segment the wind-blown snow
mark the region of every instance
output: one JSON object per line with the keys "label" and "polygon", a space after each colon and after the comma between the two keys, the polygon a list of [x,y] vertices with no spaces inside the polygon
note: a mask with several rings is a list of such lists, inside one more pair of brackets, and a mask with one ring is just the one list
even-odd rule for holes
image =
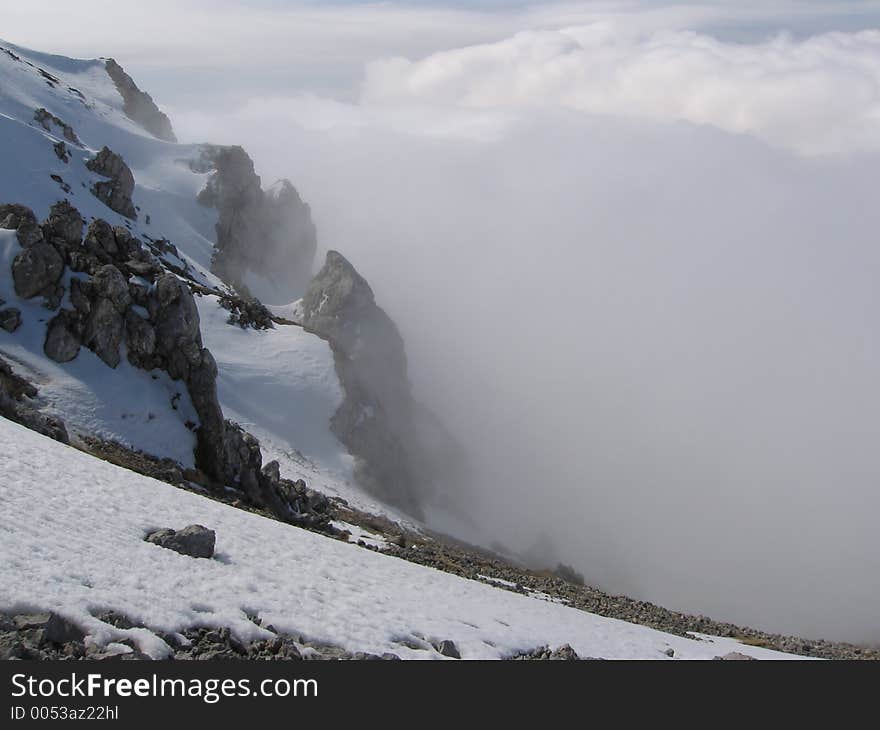
{"label": "wind-blown snow", "polygon": [[[506,591],[377,553],[230,507],[103,462],[0,418],[0,442],[17,445],[0,453],[0,608],[11,610],[53,609],[80,623],[98,645],[131,637],[149,654],[160,658],[168,647],[149,632],[119,630],[93,617],[104,610],[116,610],[156,631],[173,632],[195,625],[229,627],[244,640],[266,637],[266,631],[247,620],[245,612],[255,612],[280,630],[334,643],[353,651],[393,652],[404,658],[440,658],[427,642],[448,639],[456,642],[463,658],[496,658],[545,644],[556,646],[569,642],[581,656],[664,659],[668,647],[681,659],[711,658],[734,650],[760,658],[785,658],[789,655],[740,644],[730,639],[692,640]],[[193,559],[142,541],[148,529],[167,526],[178,527],[197,522],[217,531],[216,559]]]}

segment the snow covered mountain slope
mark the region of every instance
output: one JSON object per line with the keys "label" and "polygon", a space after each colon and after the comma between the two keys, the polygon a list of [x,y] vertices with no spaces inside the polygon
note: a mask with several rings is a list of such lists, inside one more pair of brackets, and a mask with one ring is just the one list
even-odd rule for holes
{"label": "snow covered mountain slope", "polygon": [[[709,659],[734,651],[765,660],[794,657],[720,638],[689,639],[518,594],[383,555],[223,505],[101,461],[0,418],[0,442],[17,446],[0,451],[0,592],[14,597],[13,611],[53,610],[81,625],[97,645],[129,639],[154,658],[165,656],[170,649],[151,630],[115,628],[95,616],[111,609],[156,632],[178,632],[192,626],[228,627],[245,642],[271,635],[246,617],[257,613],[280,631],[376,654],[391,652],[405,659],[441,659],[429,642],[453,640],[464,659],[499,658],[545,645],[569,644],[583,657],[666,659],[671,648],[676,659]],[[142,540],[152,528],[198,522],[217,531],[215,559],[192,559]]]}
{"label": "snow covered mountain slope", "polygon": [[[202,171],[204,146],[174,143],[153,137],[125,114],[124,101],[101,60],[77,60],[29,51],[0,40],[0,152],[5,163],[0,171],[0,203],[19,203],[30,207],[41,221],[55,202],[66,198],[88,222],[98,218],[125,228],[142,241],[169,241],[177,250],[164,256],[169,265],[185,270],[192,281],[211,290],[228,291],[228,287],[210,270],[215,245],[218,210],[197,202],[212,173]],[[353,484],[351,457],[330,430],[330,419],[343,399],[329,344],[296,326],[279,324],[273,329],[244,329],[228,324],[229,313],[214,295],[197,296],[202,338],[218,364],[218,395],[225,416],[239,422],[261,441],[266,461],[278,459],[284,477],[305,480],[313,489],[343,497],[354,506],[371,511],[392,513]],[[186,387],[160,370],[147,372],[129,365],[124,355],[116,369],[110,369],[85,347],[71,363],[55,363],[42,351],[47,322],[54,316],[37,299],[16,298],[9,267],[21,248],[14,231],[0,230],[0,299],[22,311],[22,326],[12,334],[0,330],[0,353],[39,387],[43,410],[65,420],[72,435],[94,435],[193,467],[194,436],[187,424],[197,422]],[[92,185],[104,179],[86,166],[105,145],[122,157],[133,173],[136,220],[113,211],[92,193]],[[70,280],[80,276],[67,270],[61,282],[67,291],[61,308],[70,307]],[[55,145],[65,143],[69,161],[56,154]]]}

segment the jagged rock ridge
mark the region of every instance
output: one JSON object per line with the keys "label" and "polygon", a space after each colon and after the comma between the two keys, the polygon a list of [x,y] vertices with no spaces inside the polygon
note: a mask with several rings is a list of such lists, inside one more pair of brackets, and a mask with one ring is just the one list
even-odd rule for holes
{"label": "jagged rock ridge", "polygon": [[364,487],[385,501],[419,517],[423,501],[431,496],[441,472],[451,473],[459,448],[432,413],[413,398],[408,375],[404,344],[397,327],[384,310],[377,305],[371,287],[344,256],[335,251],[328,251],[324,266],[312,281],[302,302],[302,322],[304,327],[330,343],[345,396],[331,423],[332,430],[357,460],[355,476]]}
{"label": "jagged rock ridge", "polygon": [[[260,177],[255,173],[253,161],[240,146],[203,145],[201,156],[190,165],[195,172],[213,172],[199,196],[199,202],[218,211],[215,252],[212,271],[241,292],[251,292],[261,299],[275,299],[272,303],[286,303],[298,297],[309,278],[317,245],[316,233],[309,207],[288,180],[280,181],[266,191],[262,190]],[[254,278],[250,273],[265,281],[254,286]]]}
{"label": "jagged rock ridge", "polygon": [[[161,369],[185,384],[198,418],[195,464],[219,490],[228,485],[239,488],[251,503],[289,521],[314,526],[328,525],[327,500],[307,490],[304,483],[282,479],[276,462],[263,466],[259,442],[237,424],[224,418],[217,395],[217,366],[209,350],[203,347],[198,313],[192,289],[201,294],[203,288],[167,271],[152,249],[170,248],[170,244],[145,244],[123,227],[114,228],[100,218],[92,221],[83,237],[84,222],[79,212],[66,201],[58,201],[43,224],[35,225],[36,217],[30,209],[18,204],[0,205],[0,225],[15,230],[21,248],[11,263],[16,296],[27,299],[42,295],[46,309],[58,311],[47,324],[43,351],[49,358],[62,363],[76,359],[82,346],[90,348],[107,366],[115,368],[120,364],[123,344],[130,364],[145,370]],[[41,421],[20,397],[35,394],[22,389],[9,370],[0,381],[13,384],[15,392],[0,399],[0,411],[38,430],[58,430],[54,423]],[[70,277],[69,307],[59,309],[65,293],[63,273],[68,269],[78,275]],[[246,309],[245,303],[235,303],[236,308]]]}
{"label": "jagged rock ridge", "polygon": [[159,139],[171,142],[177,142],[170,120],[157,106],[150,95],[140,90],[133,80],[113,58],[106,60],[105,67],[108,74],[113,81],[123,100],[123,111],[131,119]]}

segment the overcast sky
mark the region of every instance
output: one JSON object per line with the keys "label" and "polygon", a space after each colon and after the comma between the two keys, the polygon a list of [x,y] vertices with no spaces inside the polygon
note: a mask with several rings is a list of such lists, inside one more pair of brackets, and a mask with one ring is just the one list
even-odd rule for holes
{"label": "overcast sky", "polygon": [[848,639],[880,641],[876,607],[880,601],[880,388],[879,208],[876,204],[880,106],[880,2],[803,2],[391,3],[171,0],[62,3],[0,1],[3,38],[27,47],[80,56],[113,56],[169,111],[181,139],[243,144],[266,182],[289,176],[312,207],[322,247],[341,249],[367,277],[405,335],[416,390],[470,447],[474,471],[468,484],[449,485],[472,522],[436,514],[433,519],[474,539],[499,540],[520,551],[549,535],[545,560],[563,559],[606,588],[765,628]]}

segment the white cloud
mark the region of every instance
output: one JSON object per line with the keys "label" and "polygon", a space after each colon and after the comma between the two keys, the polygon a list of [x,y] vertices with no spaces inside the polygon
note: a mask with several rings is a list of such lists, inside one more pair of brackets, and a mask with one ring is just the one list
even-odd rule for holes
{"label": "white cloud", "polygon": [[880,32],[829,33],[798,41],[783,35],[759,44],[725,43],[703,34],[686,31],[664,31],[644,35],[612,23],[602,23],[557,31],[527,31],[503,41],[437,53],[416,62],[397,57],[369,64],[362,99],[368,105],[413,103],[463,109],[544,109],[556,107],[592,114],[623,115],[664,122],[681,121],[711,125],[730,132],[750,134],[772,144],[809,155],[880,148]]}

